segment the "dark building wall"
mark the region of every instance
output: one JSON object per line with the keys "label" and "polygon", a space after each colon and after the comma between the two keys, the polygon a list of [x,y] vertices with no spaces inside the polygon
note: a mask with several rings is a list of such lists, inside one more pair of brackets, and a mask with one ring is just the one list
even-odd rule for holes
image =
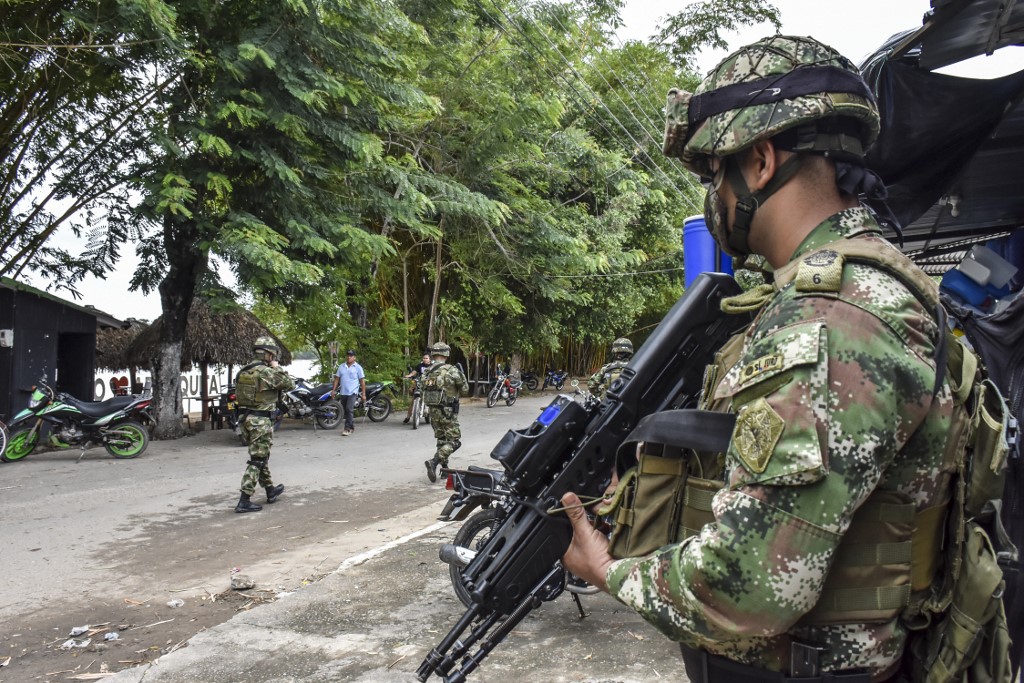
{"label": "dark building wall", "polygon": [[3,288],[0,291],[0,328],[14,329],[14,348],[0,348],[0,413],[8,420],[27,405],[31,387],[43,376],[57,389],[87,400],[92,399],[92,380],[94,372],[96,316],[31,293]]}

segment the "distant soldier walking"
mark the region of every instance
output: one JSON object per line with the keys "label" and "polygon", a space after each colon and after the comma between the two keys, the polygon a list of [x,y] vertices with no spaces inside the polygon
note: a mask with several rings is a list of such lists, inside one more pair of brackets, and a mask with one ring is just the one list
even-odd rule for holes
{"label": "distant soldier walking", "polygon": [[277,359],[280,350],[272,337],[261,337],[256,340],[253,349],[255,360],[241,369],[236,380],[236,391],[241,428],[248,446],[249,459],[241,481],[241,497],[235,509],[236,513],[260,511],[262,506],[251,502],[250,498],[258,484],[265,489],[268,503],[274,503],[284,490],[283,484],[274,485],[268,464],[273,440],[273,411],[278,400],[280,391],[294,389],[294,383],[286,371],[279,367]]}
{"label": "distant soldier walking", "polygon": [[443,342],[437,342],[430,348],[433,364],[425,372],[423,379],[423,402],[429,407],[430,421],[436,441],[436,451],[432,459],[425,461],[429,482],[436,482],[438,465],[447,467],[450,455],[461,447],[461,433],[458,419],[460,395],[468,391],[468,381],[460,369],[447,363],[451,348]]}
{"label": "distant soldier walking", "polygon": [[595,397],[601,399],[614,381],[621,373],[623,368],[627,365],[633,354],[633,345],[630,339],[622,337],[615,340],[612,345],[613,360],[592,375],[588,381],[588,388]]}

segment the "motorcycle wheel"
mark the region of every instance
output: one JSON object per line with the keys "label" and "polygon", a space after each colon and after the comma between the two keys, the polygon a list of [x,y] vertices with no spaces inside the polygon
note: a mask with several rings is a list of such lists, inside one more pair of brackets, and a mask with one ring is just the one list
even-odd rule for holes
{"label": "motorcycle wheel", "polygon": [[[481,550],[489,539],[499,519],[499,513],[496,508],[482,510],[469,517],[457,533],[453,542],[457,546],[476,551]],[[464,568],[453,565],[449,565],[450,578],[455,594],[466,607],[470,607],[474,604],[468,589],[463,582],[462,575]]]}
{"label": "motorcycle wheel", "polygon": [[491,408],[497,403],[499,391],[497,387],[493,388],[488,395],[486,404],[488,408]]}
{"label": "motorcycle wheel", "polygon": [[553,386],[555,386],[556,390],[560,391],[562,390],[564,385],[564,381],[560,382],[558,382]]}
{"label": "motorcycle wheel", "polygon": [[391,414],[392,406],[390,399],[385,396],[380,395],[368,400],[366,408],[367,415],[372,422],[380,422],[386,419]]}
{"label": "motorcycle wheel", "polygon": [[505,400],[507,406],[512,406],[516,401],[518,396],[518,392],[515,392],[508,395]]}
{"label": "motorcycle wheel", "polygon": [[129,420],[118,423],[109,430],[103,441],[104,447],[111,456],[120,459],[129,459],[137,457],[148,448],[149,436],[147,430],[137,422]]}
{"label": "motorcycle wheel", "polygon": [[421,398],[417,397],[413,402],[412,411],[412,427],[414,430],[418,428],[422,414]]}
{"label": "motorcycle wheel", "polygon": [[14,462],[22,459],[30,454],[39,442],[39,431],[31,427],[23,427],[11,433],[6,446],[0,457],[5,462]]}
{"label": "motorcycle wheel", "polygon": [[335,429],[341,421],[343,409],[339,401],[331,399],[326,401],[315,409],[315,418],[318,426],[323,429],[328,430]]}
{"label": "motorcycle wheel", "polygon": [[525,386],[531,391],[535,391],[538,387],[539,384],[537,378],[531,378],[525,382]]}

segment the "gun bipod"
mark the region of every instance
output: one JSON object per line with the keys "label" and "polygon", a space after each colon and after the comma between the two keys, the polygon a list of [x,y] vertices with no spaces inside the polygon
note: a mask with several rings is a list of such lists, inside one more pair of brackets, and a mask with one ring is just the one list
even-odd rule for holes
{"label": "gun bipod", "polygon": [[[504,617],[497,611],[491,611],[482,617],[485,608],[477,603],[468,609],[437,647],[431,650],[416,672],[418,681],[426,682],[433,673],[438,673],[446,683],[465,683],[469,674],[476,669],[493,649],[534,609],[558,596],[564,588],[563,567],[559,563],[531,590],[509,615]],[[473,626],[465,639],[461,638],[463,632],[479,617],[479,622]],[[479,642],[479,648],[471,654],[466,654]]]}

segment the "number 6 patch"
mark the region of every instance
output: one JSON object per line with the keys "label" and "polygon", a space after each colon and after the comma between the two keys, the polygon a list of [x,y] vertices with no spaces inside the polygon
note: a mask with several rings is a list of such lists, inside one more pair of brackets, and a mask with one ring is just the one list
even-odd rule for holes
{"label": "number 6 patch", "polygon": [[842,274],[844,262],[843,256],[834,250],[823,250],[812,254],[800,263],[795,280],[795,285],[798,292],[839,292],[841,287]]}

